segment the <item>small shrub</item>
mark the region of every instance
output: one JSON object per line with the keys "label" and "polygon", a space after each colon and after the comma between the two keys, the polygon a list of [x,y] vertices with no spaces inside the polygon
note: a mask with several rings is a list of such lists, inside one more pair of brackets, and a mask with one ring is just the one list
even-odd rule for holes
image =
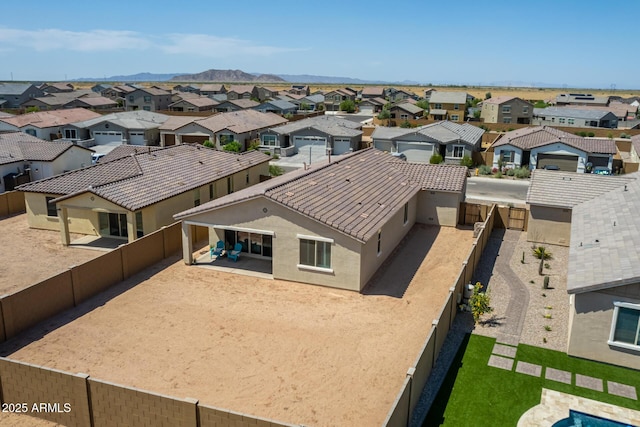
{"label": "small shrub", "polygon": [[484,314],[493,311],[493,309],[490,305],[490,296],[486,292],[482,292],[483,287],[481,283],[477,282],[474,287],[473,293],[469,300],[469,305],[475,322],[478,322],[479,318]]}
{"label": "small shrub", "polygon": [[545,289],[549,289],[549,276],[545,276],[544,278],[543,287]]}
{"label": "small shrub", "polygon": [[588,132],[587,135],[589,137],[594,137],[595,135],[595,133],[593,132]]}
{"label": "small shrub", "polygon": [[442,163],[443,159],[442,155],[438,154],[440,153],[434,153],[430,158],[430,164],[438,164]]}
{"label": "small shrub", "polygon": [[258,149],[260,145],[260,141],[259,140],[255,140],[251,142],[248,148],[248,151],[255,150],[257,150]]}
{"label": "small shrub", "polygon": [[279,154],[275,153],[274,152],[272,158],[276,160],[280,158]]}
{"label": "small shrub", "polygon": [[547,325],[544,326],[545,331],[550,331],[552,330],[551,326]]}
{"label": "small shrub", "polygon": [[489,127],[483,124],[484,125],[481,125],[478,127],[488,132],[490,130]]}
{"label": "small shrub", "polygon": [[542,316],[546,319],[552,319],[552,315],[549,313],[547,313]]}
{"label": "small shrub", "polygon": [[490,166],[486,165],[482,165],[480,166],[479,167],[479,174],[484,175],[489,175],[492,173],[492,169]]}
{"label": "small shrub", "polygon": [[543,343],[547,343],[547,338],[545,337],[543,337]]}
{"label": "small shrub", "polygon": [[214,143],[210,140],[206,140],[203,142],[203,146],[210,148],[215,148],[215,147]]}
{"label": "small shrub", "polygon": [[515,177],[520,179],[529,178],[530,176],[530,172],[528,168],[526,167],[515,168],[514,173]]}
{"label": "small shrub", "polygon": [[501,171],[499,171],[495,173],[494,177],[500,179],[501,179],[503,175]]}
{"label": "small shrub", "polygon": [[405,121],[401,123],[399,127],[404,128],[410,128],[412,127],[411,123],[407,120],[405,120]]}
{"label": "small shrub", "polygon": [[508,132],[510,132],[516,129],[514,128],[508,128]]}
{"label": "small shrub", "polygon": [[552,259],[552,253],[548,251],[547,250],[544,246],[538,246],[533,249],[533,254],[535,258],[543,260]]}
{"label": "small shrub", "polygon": [[607,135],[607,136],[609,139],[613,139],[613,135],[610,131]]}
{"label": "small shrub", "polygon": [[506,170],[506,175],[511,177],[514,176],[515,176],[515,169],[509,168],[507,169]]}
{"label": "small shrub", "polygon": [[621,133],[620,136],[620,138],[626,139],[630,139],[631,137],[631,135],[625,133]]}
{"label": "small shrub", "polygon": [[224,151],[233,152],[240,152],[242,148],[242,147],[238,141],[232,141],[222,146]]}
{"label": "small shrub", "polygon": [[464,155],[460,162],[461,165],[470,168],[473,166],[473,161],[470,156],[466,155]]}
{"label": "small shrub", "polygon": [[581,132],[577,132],[577,136],[578,135],[582,137],[586,137],[587,135],[588,134],[584,131],[579,131]]}
{"label": "small shrub", "polygon": [[491,173],[494,174],[498,172],[498,168],[495,167],[491,169]]}
{"label": "small shrub", "polygon": [[531,284],[535,284],[535,281],[534,280],[530,280],[529,283]]}
{"label": "small shrub", "polygon": [[282,175],[284,172],[283,168],[279,166],[275,165],[269,165],[269,172],[270,176],[274,177]]}
{"label": "small shrub", "polygon": [[546,269],[550,269],[551,268],[549,263],[545,263],[544,266]]}

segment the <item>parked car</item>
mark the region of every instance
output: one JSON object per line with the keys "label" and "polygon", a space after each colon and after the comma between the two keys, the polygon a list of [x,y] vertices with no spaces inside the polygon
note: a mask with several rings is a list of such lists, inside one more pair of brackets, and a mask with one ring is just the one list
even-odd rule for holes
{"label": "parked car", "polygon": [[549,170],[558,171],[560,170],[559,166],[555,165],[550,165],[550,164],[542,167],[542,169]]}
{"label": "parked car", "polygon": [[105,154],[103,153],[93,153],[92,156],[92,164],[95,164],[99,162],[101,158],[105,156]]}
{"label": "parked car", "polygon": [[595,174],[604,175],[612,175],[610,168],[599,166],[593,169],[593,173]]}
{"label": "parked car", "polygon": [[395,157],[401,160],[402,160],[406,161],[407,159],[406,155],[404,153],[398,152],[393,152],[390,154]]}

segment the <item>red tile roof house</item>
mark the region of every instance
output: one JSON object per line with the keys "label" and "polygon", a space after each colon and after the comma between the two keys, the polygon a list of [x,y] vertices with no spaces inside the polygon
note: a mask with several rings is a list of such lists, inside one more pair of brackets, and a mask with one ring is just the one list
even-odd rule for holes
{"label": "red tile roof house", "polygon": [[493,144],[494,152],[493,167],[498,167],[498,162],[501,160],[504,167],[515,168],[528,165],[530,170],[552,166],[556,166],[561,170],[571,172],[585,172],[588,162],[594,167],[599,166],[605,166],[611,169],[614,155],[617,151],[614,140],[602,138],[585,138],[545,126],[540,126],[520,129],[506,133]]}
{"label": "red tile roof house", "polygon": [[0,131],[20,131],[44,140],[54,140],[62,138],[73,141],[83,140],[89,138],[89,131],[81,127],[75,126],[75,123],[101,117],[98,113],[82,108],[73,108],[69,109],[37,112],[7,117],[0,117]]}
{"label": "red tile roof house", "polygon": [[159,150],[148,150],[110,161],[101,162],[93,166],[23,185],[16,189],[24,192],[29,227],[61,231],[62,244],[69,245],[71,232],[96,236],[101,236],[131,241],[174,222],[173,215],[184,210],[258,183],[262,176],[268,175],[269,156],[257,151],[236,154],[211,149],[197,145],[181,145]]}
{"label": "red tile roof house", "polygon": [[194,226],[208,226],[211,245],[222,239],[229,248],[240,242],[243,252],[240,257],[255,257],[270,262],[273,278],[361,291],[377,270],[416,223],[445,226],[456,226],[459,206],[465,192],[467,168],[460,166],[413,164],[399,160],[387,153],[372,148],[353,153],[333,162],[297,170],[177,214],[174,218],[182,221],[183,237],[183,258],[186,265],[193,262],[192,230]]}
{"label": "red tile roof house", "polygon": [[82,168],[91,165],[92,150],[67,142],[55,142],[45,141],[21,132],[0,133],[0,193],[12,190],[18,182],[22,183],[26,181],[42,179],[49,177],[71,170]]}

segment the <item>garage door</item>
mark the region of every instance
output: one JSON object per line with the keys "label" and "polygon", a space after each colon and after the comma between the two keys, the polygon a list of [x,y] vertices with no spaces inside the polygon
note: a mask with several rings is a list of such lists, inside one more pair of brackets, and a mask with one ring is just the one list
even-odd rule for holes
{"label": "garage door", "polygon": [[182,143],[197,143],[201,144],[205,141],[210,139],[210,137],[206,135],[184,135],[180,138],[182,139]]}
{"label": "garage door", "polygon": [[333,154],[343,154],[349,152],[351,148],[350,141],[351,140],[347,139],[335,138],[334,141]]}
{"label": "garage door", "polygon": [[537,159],[536,168],[542,168],[547,165],[553,165],[558,166],[560,170],[565,171],[572,172],[576,172],[578,167],[578,156],[538,153]]}
{"label": "garage door", "polygon": [[430,144],[419,143],[403,142],[397,142],[398,152],[405,154],[408,162],[421,163],[429,163],[430,158],[432,154],[432,145]]}
{"label": "garage door", "polygon": [[130,135],[130,139],[129,143],[132,145],[145,145],[144,136],[144,132],[130,132],[129,135]]}
{"label": "garage door", "polygon": [[165,134],[164,138],[165,144],[165,146],[170,146],[175,145],[175,135],[173,134]]}
{"label": "garage door", "polygon": [[99,145],[122,141],[122,132],[102,131],[97,131],[92,133],[96,144]]}
{"label": "garage door", "polygon": [[382,151],[391,152],[392,143],[389,141],[374,140],[373,142],[373,146],[377,149]]}
{"label": "garage door", "polygon": [[371,105],[360,105],[359,108],[361,114],[372,115],[374,114],[374,107]]}
{"label": "garage door", "polygon": [[326,147],[326,138],[322,137],[308,136],[300,137],[302,136],[295,136],[293,140],[294,140],[294,145],[297,149],[305,146],[312,145],[318,147]]}
{"label": "garage door", "polygon": [[609,165],[609,158],[607,157],[591,156],[588,157],[588,162],[592,163],[593,168],[594,167],[599,167],[597,166],[604,167],[608,167]]}

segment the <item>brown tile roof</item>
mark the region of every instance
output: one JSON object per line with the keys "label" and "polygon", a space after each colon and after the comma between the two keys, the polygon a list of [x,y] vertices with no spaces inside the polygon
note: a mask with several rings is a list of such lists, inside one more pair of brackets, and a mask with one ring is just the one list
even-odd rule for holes
{"label": "brown tile roof", "polygon": [[377,149],[366,149],[347,155],[335,162],[315,166],[308,170],[298,170],[212,201],[174,216],[177,219],[185,219],[193,215],[257,197],[266,197],[292,210],[335,229],[362,242],[366,242],[414,195],[423,188],[444,191],[462,191],[466,177],[466,167],[409,164]]}
{"label": "brown tile roof", "polygon": [[615,143],[612,139],[600,138],[584,138],[547,126],[539,126],[537,127],[528,127],[512,131],[505,134],[497,141],[493,145],[497,147],[505,145],[511,145],[526,150],[530,150],[534,148],[556,143],[562,143],[567,145],[589,153],[615,154],[617,152]]}
{"label": "brown tile roof", "polygon": [[149,152],[162,149],[164,147],[152,146],[123,145],[119,145],[104,156],[100,159],[100,163],[104,163],[110,161],[115,160],[140,153],[151,153]]}
{"label": "brown tile roof", "polygon": [[237,94],[248,93],[252,93],[255,87],[254,85],[231,85],[227,93],[232,92],[239,93]]}
{"label": "brown tile roof", "polygon": [[510,101],[514,99],[521,99],[516,97],[507,95],[502,95],[504,96],[498,96],[487,99],[481,102],[484,104],[492,104],[499,105],[506,102]]}
{"label": "brown tile roof", "polygon": [[221,84],[203,84],[200,89],[201,92],[219,92],[223,90],[224,86]]}
{"label": "brown tile roof", "polygon": [[230,103],[239,107],[243,109],[249,109],[257,106],[261,103],[252,100],[250,99],[239,99],[235,100],[230,100],[224,101]]}
{"label": "brown tile roof", "polygon": [[[159,128],[160,131],[167,130],[173,131],[190,123],[194,122],[198,120],[202,120],[204,118],[197,116],[168,116],[168,118]],[[216,114],[221,114],[220,112]]]}
{"label": "brown tile roof", "polygon": [[51,142],[40,139],[22,132],[4,132],[0,134],[0,164],[7,164],[22,161],[52,161],[74,146],[71,142]]}
{"label": "brown tile roof", "polygon": [[145,92],[151,95],[156,96],[168,95],[172,94],[168,91],[161,89],[149,87],[150,88],[145,88],[135,89],[136,91],[140,91]]}
{"label": "brown tile roof", "polygon": [[210,130],[214,133],[226,129],[238,134],[279,125],[287,122],[287,119],[273,113],[264,113],[254,110],[242,110],[238,111],[222,113],[213,115],[205,118],[199,118],[193,122]]}
{"label": "brown tile roof", "polygon": [[253,151],[237,154],[219,151],[196,145],[182,144],[150,152],[144,152],[59,175],[54,177],[33,182],[18,187],[19,191],[55,194],[61,194],[59,201],[84,193],[89,192],[131,211],[137,210],[192,190],[261,163],[268,162],[270,157],[258,151]]}
{"label": "brown tile roof", "polygon": [[117,103],[110,98],[99,96],[93,97],[86,97],[78,98],[68,102],[67,104],[76,102],[85,104],[90,107],[108,106],[112,105],[117,107]]}
{"label": "brown tile roof", "polygon": [[74,108],[72,109],[56,110],[30,113],[6,118],[0,118],[0,121],[10,124],[19,128],[29,125],[40,128],[45,128],[66,125],[77,122],[96,118],[102,115],[83,108]]}
{"label": "brown tile roof", "polygon": [[384,94],[384,88],[380,86],[367,86],[363,88],[361,92],[363,96],[368,96],[375,95],[380,96]]}
{"label": "brown tile roof", "polygon": [[187,97],[189,98],[184,98],[171,104],[170,106],[182,102],[190,104],[196,107],[212,107],[220,103],[208,97]]}

